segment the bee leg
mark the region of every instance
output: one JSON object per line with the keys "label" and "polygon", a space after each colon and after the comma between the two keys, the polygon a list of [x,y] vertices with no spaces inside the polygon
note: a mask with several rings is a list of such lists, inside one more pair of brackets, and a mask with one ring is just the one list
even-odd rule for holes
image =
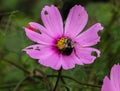
{"label": "bee leg", "polygon": [[75,48],[73,49],[74,51],[75,55],[79,60],[80,58],[77,54]]}

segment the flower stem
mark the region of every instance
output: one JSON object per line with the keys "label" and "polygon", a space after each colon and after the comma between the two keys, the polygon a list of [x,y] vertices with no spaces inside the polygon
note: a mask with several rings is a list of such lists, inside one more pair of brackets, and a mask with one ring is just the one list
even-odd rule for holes
{"label": "flower stem", "polygon": [[61,78],[62,68],[58,71],[58,73],[57,80],[55,85],[53,91],[56,91],[56,89],[58,85],[59,79]]}

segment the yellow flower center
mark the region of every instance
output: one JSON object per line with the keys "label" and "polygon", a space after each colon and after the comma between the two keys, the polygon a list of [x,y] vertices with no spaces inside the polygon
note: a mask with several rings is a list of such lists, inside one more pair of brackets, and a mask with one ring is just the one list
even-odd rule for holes
{"label": "yellow flower center", "polygon": [[65,37],[61,38],[57,41],[56,47],[60,50],[64,49],[66,40],[68,38],[63,38]]}

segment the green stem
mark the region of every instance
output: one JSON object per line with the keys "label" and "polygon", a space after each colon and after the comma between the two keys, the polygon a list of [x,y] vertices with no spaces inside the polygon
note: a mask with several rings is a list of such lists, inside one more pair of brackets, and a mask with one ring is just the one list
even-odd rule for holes
{"label": "green stem", "polygon": [[55,85],[53,91],[56,91],[56,89],[58,85],[59,79],[61,78],[62,68],[58,71],[58,72],[56,84]]}

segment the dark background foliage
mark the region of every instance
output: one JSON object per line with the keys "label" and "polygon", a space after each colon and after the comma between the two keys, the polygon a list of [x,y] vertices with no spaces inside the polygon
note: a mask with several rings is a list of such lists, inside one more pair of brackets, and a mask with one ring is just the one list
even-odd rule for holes
{"label": "dark background foliage", "polygon": [[[36,60],[31,59],[28,55],[21,51],[22,49],[31,44],[33,44],[25,35],[23,28],[23,26],[27,26],[29,22],[34,21],[40,23],[42,23],[40,18],[40,14],[41,10],[45,5],[49,5],[53,4],[57,6],[59,9],[62,15],[64,22],[66,18],[69,11],[71,7],[77,4],[83,5],[86,9],[89,15],[89,21],[86,27],[87,28],[93,24],[97,22],[99,22],[104,26],[104,30],[99,33],[101,37],[101,42],[96,45],[95,47],[101,50],[101,57],[96,59],[94,63],[90,65],[78,66],[78,65],[73,69],[67,71],[63,71],[63,75],[69,76],[74,78],[83,83],[85,84],[79,84],[69,79],[64,79],[66,82],[66,84],[62,84],[65,82],[61,81],[60,82],[57,91],[100,91],[100,88],[89,86],[86,84],[100,85],[101,87],[103,79],[107,74],[109,77],[110,70],[113,65],[116,64],[120,63],[120,1],[118,0],[0,0],[0,91],[49,91],[54,85],[56,81],[56,77],[51,76],[53,75],[57,75],[57,71],[55,71],[50,68],[43,67],[42,65],[38,64]],[[49,77],[46,76],[49,75]]]}

